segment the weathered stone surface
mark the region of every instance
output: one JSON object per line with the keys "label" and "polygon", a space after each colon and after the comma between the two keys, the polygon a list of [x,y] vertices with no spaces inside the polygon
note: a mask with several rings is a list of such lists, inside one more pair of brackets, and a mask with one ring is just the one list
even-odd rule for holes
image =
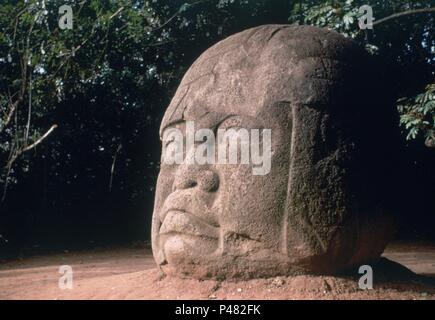
{"label": "weathered stone surface", "polygon": [[390,220],[385,209],[383,194],[388,187],[390,157],[389,141],[394,123],[393,109],[379,82],[380,77],[369,56],[353,42],[332,31],[305,26],[265,25],[238,33],[218,43],[202,54],[186,73],[162,121],[161,131],[174,126],[182,127],[185,121],[192,120],[204,127],[215,128],[224,116],[236,117],[241,125],[247,128],[272,128],[272,164],[270,174],[253,176],[250,165],[162,165],[157,184],[152,230],[153,253],[157,263],[165,273],[193,278],[254,278],[304,273],[330,274],[378,258],[384,249],[391,232]]}

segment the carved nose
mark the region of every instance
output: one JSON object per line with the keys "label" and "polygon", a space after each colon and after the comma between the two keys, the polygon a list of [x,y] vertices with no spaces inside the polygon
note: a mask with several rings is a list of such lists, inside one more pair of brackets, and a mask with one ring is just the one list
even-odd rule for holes
{"label": "carved nose", "polygon": [[182,165],[178,171],[177,171],[172,191],[198,187],[203,191],[208,192],[213,192],[217,190],[219,186],[219,179],[216,173],[209,169],[198,169],[197,166],[189,165]]}

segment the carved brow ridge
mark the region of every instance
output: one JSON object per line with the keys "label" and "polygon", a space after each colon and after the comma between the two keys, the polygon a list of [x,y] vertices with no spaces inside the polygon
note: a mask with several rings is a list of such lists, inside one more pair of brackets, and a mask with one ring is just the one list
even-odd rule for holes
{"label": "carved brow ridge", "polygon": [[[199,117],[199,119],[193,120],[196,122],[201,124],[202,123],[209,124],[212,128],[216,127],[221,123],[227,119],[231,117],[236,116],[236,114],[225,114],[223,113],[206,111],[206,112]],[[163,132],[168,128],[186,122],[185,118],[183,113],[183,118],[170,121],[162,128],[160,136],[160,139],[162,139]],[[210,123],[210,124],[205,121],[204,122],[204,118],[206,120],[210,119],[210,115],[214,115],[215,117]]]}

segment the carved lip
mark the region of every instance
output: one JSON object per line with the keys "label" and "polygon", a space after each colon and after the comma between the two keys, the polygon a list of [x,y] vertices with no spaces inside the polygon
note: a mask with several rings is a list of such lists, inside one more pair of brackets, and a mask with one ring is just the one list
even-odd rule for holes
{"label": "carved lip", "polygon": [[159,235],[165,235],[182,234],[208,238],[215,239],[219,239],[219,228],[211,225],[206,222],[202,219],[191,214],[181,209],[169,209],[164,215],[164,219],[159,231]]}

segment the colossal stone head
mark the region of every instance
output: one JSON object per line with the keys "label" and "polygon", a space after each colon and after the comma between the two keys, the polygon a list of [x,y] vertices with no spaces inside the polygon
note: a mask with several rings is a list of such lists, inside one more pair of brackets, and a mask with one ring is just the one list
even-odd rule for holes
{"label": "colossal stone head", "polygon": [[254,175],[251,164],[162,164],[157,184],[152,229],[152,247],[156,262],[165,273],[178,276],[200,278],[249,278],[306,273],[331,274],[378,258],[383,251],[390,234],[389,218],[383,202],[388,180],[390,126],[394,125],[391,104],[381,93],[380,77],[370,58],[361,47],[335,32],[308,26],[264,25],[238,33],[216,44],[201,55],[186,73],[161,123],[161,135],[173,128],[183,129],[188,121],[193,121],[197,127],[215,130],[222,128],[271,129],[271,171],[265,175]]}

